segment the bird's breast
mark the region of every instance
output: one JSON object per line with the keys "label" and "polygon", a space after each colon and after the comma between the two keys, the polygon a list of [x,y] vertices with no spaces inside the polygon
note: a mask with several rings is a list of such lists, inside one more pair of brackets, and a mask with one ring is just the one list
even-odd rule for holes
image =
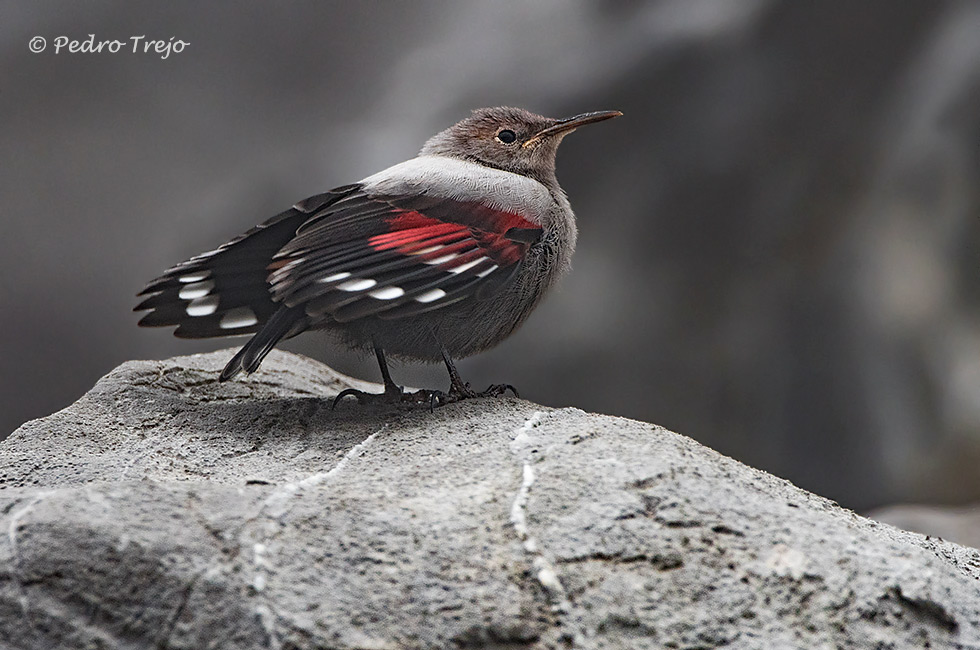
{"label": "bird's breast", "polygon": [[440,155],[422,155],[393,166],[364,179],[360,183],[367,194],[390,196],[423,194],[435,197],[447,198],[462,202],[480,202],[497,211],[518,215],[539,226],[546,228],[556,200],[542,183],[529,177],[464,160]]}

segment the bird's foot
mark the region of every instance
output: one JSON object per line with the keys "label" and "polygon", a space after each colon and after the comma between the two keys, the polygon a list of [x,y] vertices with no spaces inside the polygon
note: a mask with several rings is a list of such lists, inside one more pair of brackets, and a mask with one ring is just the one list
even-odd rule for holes
{"label": "bird's foot", "polygon": [[334,405],[343,397],[349,395],[357,397],[359,404],[407,404],[411,406],[428,406],[430,412],[439,407],[465,398],[456,395],[452,395],[436,389],[422,389],[411,392],[372,394],[353,389],[346,389],[335,398]]}
{"label": "bird's foot", "polygon": [[369,393],[353,388],[346,389],[337,394],[333,401],[331,409],[335,409],[341,400],[349,396],[356,398],[359,404],[371,405],[376,404],[389,405],[403,403],[415,405],[427,405],[431,411],[436,408],[467,399],[502,397],[509,389],[515,397],[520,397],[517,389],[509,384],[494,384],[481,392],[475,392],[467,382],[466,384],[452,386],[448,392],[432,389],[423,389],[412,392],[405,392],[401,387],[395,386],[387,387],[384,393]]}
{"label": "bird's foot", "polygon": [[456,401],[473,398],[502,397],[508,390],[512,392],[514,396],[519,398],[519,394],[516,388],[509,384],[492,384],[485,390],[481,392],[477,392],[471,389],[469,383],[452,385],[448,396]]}
{"label": "bird's foot", "polygon": [[477,394],[477,397],[503,397],[507,391],[511,391],[514,397],[521,398],[517,390],[513,385],[507,384],[491,384],[486,390],[481,393]]}
{"label": "bird's foot", "polygon": [[494,398],[503,396],[508,390],[512,392],[515,397],[519,397],[518,391],[511,384],[494,384],[490,386],[485,390],[481,392],[476,392],[471,388],[469,383],[452,384],[448,393],[444,393],[441,391],[430,391],[430,408],[457,402],[467,399],[480,398]]}

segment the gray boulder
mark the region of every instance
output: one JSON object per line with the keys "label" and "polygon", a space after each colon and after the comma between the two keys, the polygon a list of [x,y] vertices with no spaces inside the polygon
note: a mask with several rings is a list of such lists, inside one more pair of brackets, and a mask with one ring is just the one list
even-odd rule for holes
{"label": "gray boulder", "polygon": [[352,401],[331,412],[328,396],[349,385],[368,387],[305,358],[277,351],[246,381],[218,384],[215,377],[230,351],[119,366],[70,408],[23,426],[0,446],[0,526],[0,644],[6,648],[265,648],[292,649],[508,648],[980,648],[980,551],[878,524],[655,425],[569,409],[552,409],[515,399],[474,400],[437,409],[361,407]]}
{"label": "gray boulder", "polygon": [[980,504],[952,506],[917,504],[893,504],[864,513],[869,518],[898,527],[927,535],[938,536],[962,545],[980,547]]}

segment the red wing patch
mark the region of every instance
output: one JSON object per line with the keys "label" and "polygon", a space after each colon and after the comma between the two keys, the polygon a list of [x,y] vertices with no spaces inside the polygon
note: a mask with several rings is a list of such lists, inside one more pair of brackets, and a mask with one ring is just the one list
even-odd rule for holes
{"label": "red wing patch", "polygon": [[520,215],[496,209],[479,202],[464,202],[426,195],[371,197],[358,195],[339,201],[314,216],[297,229],[295,238],[280,250],[268,268],[273,298],[290,307],[303,304],[308,318],[345,322],[372,315],[387,319],[404,318],[472,298],[490,296],[513,277],[530,247],[538,240],[543,228]]}
{"label": "red wing patch", "polygon": [[509,239],[504,235],[511,229],[539,229],[539,227],[517,214],[499,211],[481,205],[470,209],[468,224],[442,221],[414,211],[401,211],[387,219],[391,232],[371,237],[368,244],[377,251],[394,249],[405,255],[418,255],[422,261],[432,264],[444,257],[451,257],[439,266],[447,271],[485,256],[500,266],[507,266],[518,262],[526,250],[527,244]]}

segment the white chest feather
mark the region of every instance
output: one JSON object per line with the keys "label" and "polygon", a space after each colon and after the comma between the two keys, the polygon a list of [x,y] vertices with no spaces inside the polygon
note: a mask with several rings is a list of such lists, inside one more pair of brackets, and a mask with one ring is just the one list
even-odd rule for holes
{"label": "white chest feather", "polygon": [[463,201],[478,201],[496,209],[519,214],[534,222],[545,225],[546,216],[554,204],[554,199],[543,184],[525,176],[450,157],[437,155],[423,155],[398,164],[363,179],[361,183],[368,194],[396,195],[428,194]]}

